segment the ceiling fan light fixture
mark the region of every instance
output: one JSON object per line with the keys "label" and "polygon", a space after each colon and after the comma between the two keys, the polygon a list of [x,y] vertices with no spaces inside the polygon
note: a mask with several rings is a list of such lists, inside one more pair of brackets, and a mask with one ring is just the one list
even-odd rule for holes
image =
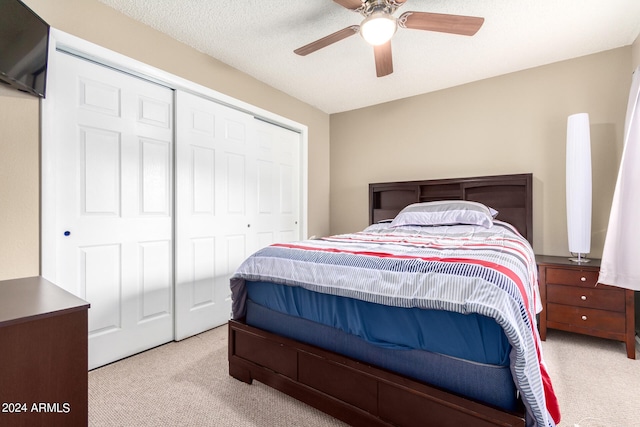
{"label": "ceiling fan light fixture", "polygon": [[388,13],[380,11],[373,13],[363,20],[360,26],[360,32],[362,37],[370,44],[375,46],[383,44],[389,41],[397,30],[397,23],[395,18]]}

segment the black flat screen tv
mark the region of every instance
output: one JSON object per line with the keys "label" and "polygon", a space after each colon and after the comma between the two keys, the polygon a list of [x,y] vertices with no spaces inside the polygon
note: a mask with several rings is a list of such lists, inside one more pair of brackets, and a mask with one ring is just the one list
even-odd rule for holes
{"label": "black flat screen tv", "polygon": [[46,80],[49,34],[49,25],[23,3],[18,0],[0,0],[0,84],[4,83],[22,91],[44,98],[46,90]]}

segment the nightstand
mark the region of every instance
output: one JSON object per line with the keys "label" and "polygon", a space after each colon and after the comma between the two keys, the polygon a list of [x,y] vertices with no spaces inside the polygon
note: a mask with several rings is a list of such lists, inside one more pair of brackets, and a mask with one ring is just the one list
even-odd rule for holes
{"label": "nightstand", "polygon": [[540,338],[545,341],[548,328],[561,330],[625,342],[628,357],[635,359],[634,295],[632,290],[600,284],[598,280],[600,259],[592,259],[587,263],[575,263],[564,257],[537,255],[536,258],[539,271],[539,286],[543,310],[540,314]]}

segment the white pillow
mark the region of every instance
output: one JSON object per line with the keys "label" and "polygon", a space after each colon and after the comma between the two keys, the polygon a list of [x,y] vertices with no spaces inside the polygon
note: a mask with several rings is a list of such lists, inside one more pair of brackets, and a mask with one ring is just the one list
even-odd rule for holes
{"label": "white pillow", "polygon": [[489,228],[493,225],[493,219],[498,212],[482,204],[477,202],[458,200],[452,201],[441,201],[418,203],[413,204],[406,207],[395,217],[391,224],[392,227],[407,225],[415,225],[430,226],[463,224],[478,225]]}

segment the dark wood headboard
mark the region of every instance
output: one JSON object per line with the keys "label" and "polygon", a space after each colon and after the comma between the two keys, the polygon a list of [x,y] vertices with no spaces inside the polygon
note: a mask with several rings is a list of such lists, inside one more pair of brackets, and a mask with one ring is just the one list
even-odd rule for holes
{"label": "dark wood headboard", "polygon": [[466,200],[480,202],[499,211],[497,219],[510,223],[532,244],[533,237],[532,222],[532,174],[519,174],[463,178],[397,182],[377,183],[369,184],[370,224],[386,219],[392,219],[406,206],[413,203],[441,200]]}

